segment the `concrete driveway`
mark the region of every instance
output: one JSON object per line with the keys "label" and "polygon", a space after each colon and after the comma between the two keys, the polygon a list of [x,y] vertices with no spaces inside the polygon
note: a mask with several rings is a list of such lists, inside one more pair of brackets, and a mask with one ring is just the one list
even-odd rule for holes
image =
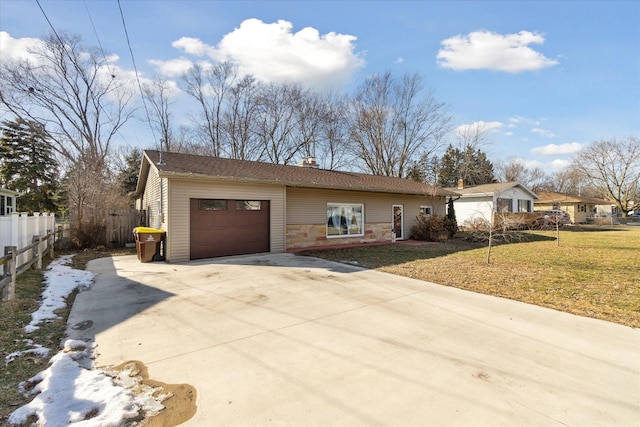
{"label": "concrete driveway", "polygon": [[83,330],[69,330],[74,337],[95,339],[97,346],[97,366],[114,365],[137,359],[148,367],[150,378],[167,383],[188,383],[197,389],[197,412],[184,426],[258,425],[321,426],[421,425],[492,426],[510,425],[570,426],[637,426],[640,415],[640,330],[502,299],[341,264],[289,254],[269,254],[175,264],[138,262],[135,256],[107,258],[90,262],[89,269],[98,275],[92,289],[77,295],[68,325],[93,325]]}

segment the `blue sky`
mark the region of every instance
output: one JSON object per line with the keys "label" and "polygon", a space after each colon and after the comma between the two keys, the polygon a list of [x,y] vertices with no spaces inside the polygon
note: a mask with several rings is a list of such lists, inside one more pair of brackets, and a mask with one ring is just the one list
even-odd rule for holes
{"label": "blue sky", "polygon": [[[493,161],[519,158],[528,165],[553,170],[566,165],[571,155],[592,141],[613,138],[640,137],[640,1],[299,1],[144,1],[120,0],[138,70],[143,78],[160,74],[173,80],[190,62],[230,60],[266,81],[291,77],[306,80],[310,87],[351,91],[369,75],[388,71],[397,76],[410,72],[422,75],[438,100],[447,104],[457,127],[479,123],[489,131],[489,143],[482,147]],[[111,65],[125,75],[133,70],[117,0],[40,0],[40,4],[56,30],[82,35],[85,45],[99,46],[118,57]],[[35,0],[1,0],[0,5],[0,60],[18,54],[28,42],[24,38],[40,38],[51,30]],[[138,121],[128,124],[128,143],[146,148],[152,146],[150,133]]]}

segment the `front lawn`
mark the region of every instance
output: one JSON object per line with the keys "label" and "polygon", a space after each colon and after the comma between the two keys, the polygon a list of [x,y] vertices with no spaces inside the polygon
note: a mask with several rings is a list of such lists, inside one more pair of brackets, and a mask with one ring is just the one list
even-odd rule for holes
{"label": "front lawn", "polygon": [[420,245],[412,245],[405,242],[385,245],[339,249],[307,251],[303,254],[341,262],[356,262],[365,267],[444,285],[521,301],[584,316],[592,317],[640,328],[640,227],[622,226],[615,228],[568,227],[560,231],[560,244],[558,248],[554,231],[527,231],[525,241],[495,246],[492,251],[491,264],[486,264],[487,250],[485,245],[468,242],[462,235],[447,243],[427,243]]}

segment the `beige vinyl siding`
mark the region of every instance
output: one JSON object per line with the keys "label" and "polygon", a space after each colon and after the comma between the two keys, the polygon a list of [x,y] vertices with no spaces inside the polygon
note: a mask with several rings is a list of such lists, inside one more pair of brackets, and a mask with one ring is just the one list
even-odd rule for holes
{"label": "beige vinyl siding", "polygon": [[169,231],[167,249],[167,260],[173,262],[189,260],[190,256],[190,199],[233,199],[270,200],[270,252],[283,252],[285,248],[285,233],[284,224],[285,194],[283,186],[228,183],[224,182],[171,178],[169,188],[169,198],[170,204],[165,214]]}
{"label": "beige vinyl siding", "polygon": [[434,214],[444,215],[446,208],[444,198],[438,198],[410,195],[348,191],[319,190],[313,189],[287,188],[287,224],[293,225],[314,224],[326,224],[327,218],[327,203],[334,203],[363,204],[365,208],[365,223],[392,223],[392,205],[403,205],[405,235],[408,239],[410,229],[419,213],[419,207],[424,204],[433,206]]}
{"label": "beige vinyl siding", "polygon": [[[158,202],[161,198],[160,183],[161,181],[159,177],[158,172],[154,165],[151,165],[149,171],[142,201],[140,208],[147,211],[148,227],[166,229],[166,224],[160,221],[160,212],[158,208]],[[162,195],[167,195],[167,186],[166,179],[162,179],[163,183]],[[164,213],[166,211],[166,197],[163,197],[164,201],[162,208]],[[164,219],[166,220],[166,215]]]}

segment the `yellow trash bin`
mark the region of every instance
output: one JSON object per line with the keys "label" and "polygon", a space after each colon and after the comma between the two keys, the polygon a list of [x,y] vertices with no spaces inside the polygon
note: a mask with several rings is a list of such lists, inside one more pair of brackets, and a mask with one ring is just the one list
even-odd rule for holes
{"label": "yellow trash bin", "polygon": [[165,234],[165,230],[146,227],[136,227],[133,231],[135,239],[138,259],[142,262],[150,262],[156,260],[164,260],[162,252]]}

